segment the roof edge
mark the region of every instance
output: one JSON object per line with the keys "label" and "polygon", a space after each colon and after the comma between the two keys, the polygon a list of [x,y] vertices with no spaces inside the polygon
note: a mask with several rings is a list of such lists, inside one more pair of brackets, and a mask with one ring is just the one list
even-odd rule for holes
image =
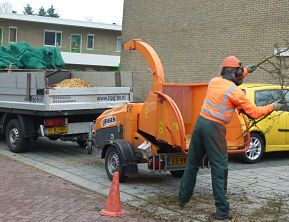
{"label": "roof edge", "polygon": [[85,21],[73,20],[58,18],[47,17],[34,15],[30,15],[14,14],[0,13],[0,19],[8,19],[20,21],[34,22],[50,24],[61,25],[72,26],[90,28],[100,29],[116,31],[122,31],[122,27],[121,25],[100,23],[90,22]]}

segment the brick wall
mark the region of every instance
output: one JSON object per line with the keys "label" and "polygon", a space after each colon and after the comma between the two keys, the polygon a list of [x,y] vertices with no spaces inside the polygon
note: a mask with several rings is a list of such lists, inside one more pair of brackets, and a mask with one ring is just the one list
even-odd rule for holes
{"label": "brick wall", "polygon": [[[284,43],[284,39],[289,40],[289,3],[284,0],[262,0],[216,1],[212,0],[204,1],[187,0],[179,1],[155,0],[124,0],[123,36],[124,42],[134,38],[141,38],[152,46],[157,52],[163,64],[167,82],[206,82],[213,76],[219,74],[223,58],[229,55],[236,55],[245,64],[256,64],[261,60],[273,54],[274,44],[278,43],[281,47]],[[142,58],[138,52],[132,53],[122,52],[121,65],[121,70],[134,72],[134,93],[136,102],[144,99],[151,84],[151,77],[145,65],[138,60]],[[252,77],[248,77],[245,82],[267,82],[274,83],[274,79],[258,69]]]}

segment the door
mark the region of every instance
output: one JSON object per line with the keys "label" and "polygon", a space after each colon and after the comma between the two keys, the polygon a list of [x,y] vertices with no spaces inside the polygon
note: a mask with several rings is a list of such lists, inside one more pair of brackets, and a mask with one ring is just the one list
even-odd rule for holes
{"label": "door", "polygon": [[[282,150],[288,142],[289,136],[288,123],[287,125],[288,117],[288,112],[278,111],[274,111],[268,116],[257,124],[258,130],[261,130],[265,136],[266,143],[266,147],[267,151],[273,151]],[[263,90],[255,91],[255,102],[256,106],[262,106],[270,104],[282,98],[283,94],[282,90],[274,89]]]}
{"label": "door", "polygon": [[70,51],[76,53],[80,53],[81,51],[82,40],[82,36],[79,34],[72,34],[71,37],[71,45],[70,49],[71,47]]}
{"label": "door", "polygon": [[284,114],[287,118],[286,125],[286,143],[287,147],[286,150],[289,150],[289,90],[283,90],[284,98],[285,106],[284,104],[283,111],[283,116]]}

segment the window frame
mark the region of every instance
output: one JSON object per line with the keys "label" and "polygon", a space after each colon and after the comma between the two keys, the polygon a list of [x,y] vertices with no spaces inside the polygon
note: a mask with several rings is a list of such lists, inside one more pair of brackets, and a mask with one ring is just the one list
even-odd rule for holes
{"label": "window frame", "polygon": [[[13,44],[17,43],[18,39],[18,27],[16,26],[9,26],[9,33],[8,42],[9,44]],[[15,42],[10,41],[11,39],[10,40],[11,34],[11,29],[15,29],[16,30],[15,37]]]}
{"label": "window frame", "polygon": [[[44,29],[43,36],[43,46],[50,47],[57,47],[61,48],[62,46],[63,34],[62,36],[63,32],[62,31],[52,30]],[[46,45],[45,42],[45,32],[54,32],[55,34],[55,42],[54,46],[52,45]],[[58,47],[57,42],[57,33],[60,33],[61,35],[60,44]]]}
{"label": "window frame", "polygon": [[[94,49],[95,43],[94,45],[95,35],[93,34],[87,34],[87,40],[86,49],[89,50],[94,50]],[[92,36],[93,38],[93,43],[92,41],[93,45],[92,43],[92,48],[88,48],[88,40],[89,36]]]}
{"label": "window frame", "polygon": [[4,40],[4,28],[2,27],[0,27],[1,32],[0,30],[1,34],[1,36],[2,38],[0,42],[1,46],[3,46]]}
{"label": "window frame", "polygon": [[115,51],[117,52],[121,52],[122,45],[121,43],[120,48],[120,50],[118,50],[119,40],[120,38],[122,44],[122,36],[121,38],[121,36],[117,36],[117,43]]}

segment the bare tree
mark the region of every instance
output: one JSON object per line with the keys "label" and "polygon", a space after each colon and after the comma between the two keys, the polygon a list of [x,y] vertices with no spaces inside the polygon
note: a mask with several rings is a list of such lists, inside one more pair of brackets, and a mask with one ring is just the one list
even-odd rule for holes
{"label": "bare tree", "polygon": [[11,13],[12,11],[12,4],[11,6],[10,2],[6,1],[2,1],[1,3],[0,1],[0,13]]}
{"label": "bare tree", "polygon": [[258,64],[258,67],[267,73],[273,78],[278,80],[278,84],[280,85],[282,89],[288,86],[289,84],[289,69],[288,58],[285,57],[287,56],[281,56],[286,53],[288,54],[289,47],[289,43],[285,42],[287,43],[282,48],[275,44],[275,48],[276,48],[275,54],[270,57],[269,57]]}
{"label": "bare tree", "polygon": [[[270,56],[261,61],[257,65],[257,67],[262,70],[269,75],[279,83],[276,84],[280,85],[280,89],[275,95],[271,94],[266,95],[263,99],[265,104],[271,103],[275,101],[279,101],[284,104],[283,111],[276,116],[269,116],[270,114],[259,119],[255,120],[249,117],[250,122],[249,129],[253,127],[259,128],[257,124],[265,119],[270,119],[274,118],[274,122],[278,123],[279,121],[278,116],[282,115],[285,111],[289,111],[288,105],[289,101],[286,101],[286,95],[289,91],[284,89],[289,86],[289,69],[288,58],[281,55],[289,52],[289,42],[285,40],[285,44],[283,44],[283,47],[279,47],[278,44],[275,44],[276,51]],[[269,132],[273,126],[268,126],[264,131],[265,134]]]}

